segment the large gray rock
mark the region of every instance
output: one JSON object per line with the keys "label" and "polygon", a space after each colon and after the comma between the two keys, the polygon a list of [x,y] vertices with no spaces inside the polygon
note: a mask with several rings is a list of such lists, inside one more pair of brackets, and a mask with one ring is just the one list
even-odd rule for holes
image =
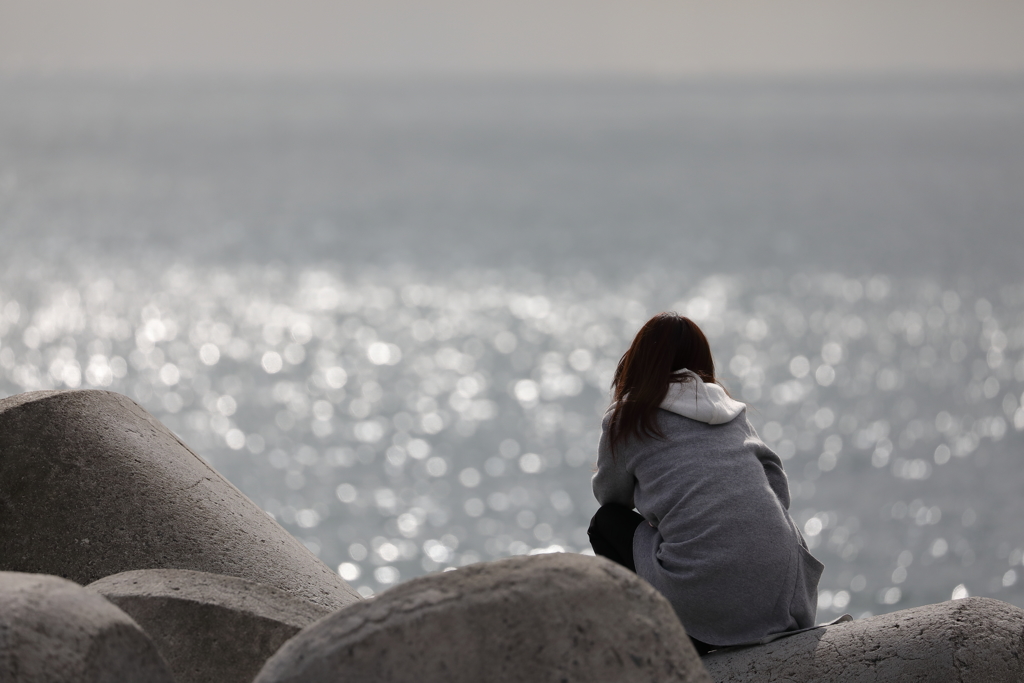
{"label": "large gray rock", "polygon": [[109,575],[140,568],[179,568],[236,576],[275,587],[332,610],[360,600],[354,590],[142,408],[123,395],[100,391],[30,392],[0,400],[0,570],[54,574],[85,584]]}
{"label": "large gray rock", "polygon": [[704,657],[704,663],[716,682],[784,681],[798,683],[814,681],[892,683],[973,683],[1006,683],[1024,681],[1024,610],[1000,601],[986,598],[970,598],[915,608],[840,624],[795,635],[761,646],[712,653]]}
{"label": "large gray rock", "polygon": [[70,581],[53,576],[0,571],[0,680],[4,683],[175,683],[153,643],[130,617],[102,597]]}
{"label": "large gray rock", "polygon": [[507,559],[414,579],[367,601],[353,605],[319,621],[285,644],[266,664],[254,683],[321,683],[347,681],[371,683],[492,683],[695,682],[711,682],[668,601],[634,574],[605,559],[571,554],[551,554]]}
{"label": "large gray rock", "polygon": [[99,593],[134,619],[149,635],[168,664],[178,683],[249,683],[271,655],[300,630],[330,613],[327,609],[273,588],[238,578],[186,570],[158,569],[130,571],[104,578],[86,587]]}

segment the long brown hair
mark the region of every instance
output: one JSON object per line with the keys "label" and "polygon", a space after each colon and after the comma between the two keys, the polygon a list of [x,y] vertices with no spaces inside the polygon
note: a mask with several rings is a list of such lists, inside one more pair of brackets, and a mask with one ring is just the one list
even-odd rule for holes
{"label": "long brown hair", "polygon": [[675,374],[686,368],[706,383],[716,383],[714,363],[707,339],[698,326],[689,318],[670,312],[656,314],[639,330],[630,347],[621,358],[617,366],[612,383],[614,401],[609,424],[612,451],[631,437],[642,438],[646,435],[664,438],[656,423],[657,410],[664,399],[671,383],[690,381],[691,376]]}

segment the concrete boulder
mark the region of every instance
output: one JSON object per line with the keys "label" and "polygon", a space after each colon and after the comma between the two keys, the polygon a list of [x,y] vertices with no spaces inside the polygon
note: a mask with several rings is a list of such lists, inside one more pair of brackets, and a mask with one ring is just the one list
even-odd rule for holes
{"label": "concrete boulder", "polygon": [[157,569],[130,571],[104,578],[86,587],[99,593],[134,619],[151,638],[179,683],[198,683],[202,681],[216,681],[220,683],[249,683],[269,657],[300,630],[330,613],[327,609],[273,588],[238,578],[186,570]]}
{"label": "concrete boulder", "polygon": [[54,576],[0,571],[0,682],[9,683],[174,683],[172,676],[151,640],[130,617],[102,597],[70,581]]}
{"label": "concrete boulder", "polygon": [[766,645],[711,653],[703,658],[705,665],[716,683],[743,683],[768,680],[798,683],[811,681],[893,683],[946,683],[953,680],[962,683],[1006,683],[1024,681],[1024,610],[1000,601],[984,598],[969,598],[915,608],[840,624],[783,638]]}
{"label": "concrete boulder", "polygon": [[413,579],[370,600],[350,606],[321,620],[285,644],[266,664],[254,683],[322,683],[344,681],[383,683],[477,683],[484,680],[497,683],[688,682],[711,682],[668,601],[634,574],[605,559],[571,554],[552,554],[506,559]]}
{"label": "concrete boulder", "polygon": [[186,446],[162,424],[126,396],[104,391],[47,391],[22,394],[0,400],[0,570],[54,574],[85,584],[109,575],[141,568],[177,568],[229,575],[272,586],[332,610],[360,600],[358,593]]}

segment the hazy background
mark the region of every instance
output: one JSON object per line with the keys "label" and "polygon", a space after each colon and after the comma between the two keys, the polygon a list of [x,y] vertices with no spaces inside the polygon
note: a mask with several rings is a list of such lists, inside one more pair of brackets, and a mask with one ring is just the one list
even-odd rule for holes
{"label": "hazy background", "polygon": [[819,593],[819,619],[876,613],[967,595],[988,595],[1024,606],[1022,504],[1024,437],[1024,47],[1024,5],[1012,2],[245,2],[0,2],[0,396],[41,388],[103,388],[127,393],[152,412],[366,596],[421,573],[525,552],[587,551],[586,524],[596,507],[588,485],[611,371],[640,324],[658,310],[675,309],[697,319],[709,334],[724,383],[745,402],[760,434],[784,459],[794,499],[792,513],[826,569]]}
{"label": "hazy background", "polygon": [[1020,72],[1024,58],[1019,32],[1024,21],[1024,7],[1012,0],[868,0],[863,2],[794,0],[656,1],[565,0],[524,2],[448,0],[241,1],[99,0],[3,0],[0,7],[0,67],[17,70],[77,70],[138,73],[158,72],[279,74],[428,75],[630,76],[851,74]]}

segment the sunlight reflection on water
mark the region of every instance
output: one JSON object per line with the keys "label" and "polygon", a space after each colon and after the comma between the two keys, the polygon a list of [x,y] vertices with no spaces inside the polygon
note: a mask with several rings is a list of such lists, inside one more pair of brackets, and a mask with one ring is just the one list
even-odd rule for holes
{"label": "sunlight reflection on water", "polygon": [[586,525],[595,508],[588,479],[614,365],[637,328],[663,302],[697,320],[709,334],[724,383],[748,404],[761,436],[784,458],[794,499],[792,511],[815,553],[827,564],[819,598],[819,619],[836,612],[878,612],[947,599],[955,591],[989,595],[1024,606],[1019,581],[1024,533],[1016,528],[1024,435],[1024,286],[1007,287],[989,299],[927,281],[895,282],[883,277],[767,273],[707,278],[687,290],[667,276],[647,275],[616,289],[587,274],[549,279],[527,272],[465,271],[441,278],[407,271],[332,272],[324,269],[256,267],[193,269],[177,266],[158,273],[130,268],[69,275],[45,271],[0,285],[0,395],[50,388],[100,388],[123,392],[140,402],[365,595],[423,573],[514,554],[586,550]]}

